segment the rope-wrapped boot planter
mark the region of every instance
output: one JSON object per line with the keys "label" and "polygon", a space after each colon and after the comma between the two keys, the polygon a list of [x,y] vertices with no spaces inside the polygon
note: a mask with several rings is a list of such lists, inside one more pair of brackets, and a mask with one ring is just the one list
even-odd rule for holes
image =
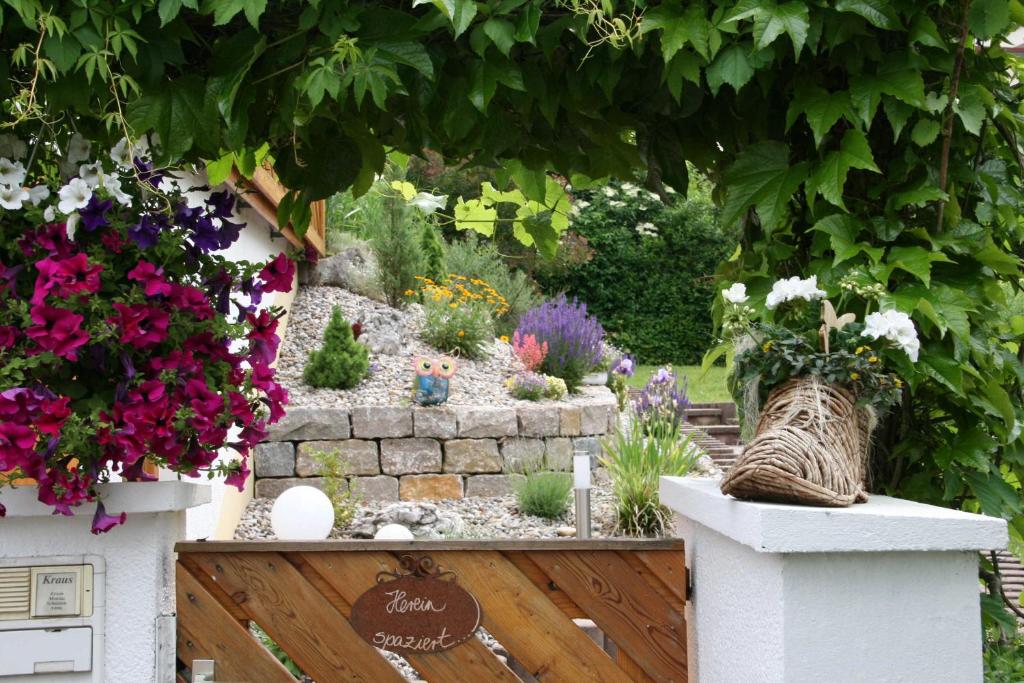
{"label": "rope-wrapped boot planter", "polygon": [[873,412],[856,406],[853,396],[844,389],[824,384],[813,378],[802,377],[790,380],[771,391],[758,419],[755,436],[721,482],[721,492],[743,499],[835,507],[842,507],[867,501],[865,486],[867,456],[870,434],[874,426]]}

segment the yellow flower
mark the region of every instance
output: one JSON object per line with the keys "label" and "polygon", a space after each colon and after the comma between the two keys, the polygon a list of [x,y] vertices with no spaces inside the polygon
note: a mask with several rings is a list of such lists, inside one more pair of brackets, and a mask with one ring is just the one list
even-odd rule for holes
{"label": "yellow flower", "polygon": [[767,341],[762,345],[762,349],[764,352],[768,352],[772,349],[774,345],[774,341]]}
{"label": "yellow flower", "polygon": [[509,343],[509,337],[506,335],[501,335],[499,339],[504,343]]}
{"label": "yellow flower", "polygon": [[850,378],[855,381],[859,380],[860,377],[859,373],[853,372],[851,373],[850,374]]}
{"label": "yellow flower", "polygon": [[449,306],[452,309],[457,309],[458,307],[458,303],[452,302],[454,303],[450,303]]}
{"label": "yellow flower", "polygon": [[411,289],[408,289],[403,293],[407,296],[411,296],[415,294],[415,291]]}
{"label": "yellow flower", "polygon": [[465,332],[463,330],[459,330],[457,334],[460,338],[465,336]]}
{"label": "yellow flower", "polygon": [[862,354],[864,351],[864,347],[862,346],[858,346],[855,350],[855,354],[858,355]]}
{"label": "yellow flower", "polygon": [[903,386],[903,382],[901,379],[897,378],[893,381],[896,387],[901,389]]}
{"label": "yellow flower", "polygon": [[873,364],[879,362],[879,358],[876,356],[871,356],[868,358],[868,362]]}

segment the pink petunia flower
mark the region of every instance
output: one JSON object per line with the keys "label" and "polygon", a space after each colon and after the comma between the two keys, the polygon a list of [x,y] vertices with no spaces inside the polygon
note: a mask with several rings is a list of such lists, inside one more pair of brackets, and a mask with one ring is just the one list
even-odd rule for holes
{"label": "pink petunia flower", "polygon": [[89,265],[86,254],[80,252],[69,258],[57,260],[48,257],[35,263],[39,273],[35,283],[35,289],[30,302],[34,305],[41,304],[51,293],[65,300],[75,294],[96,293],[100,287],[100,275],[104,266],[100,264]]}
{"label": "pink petunia flower", "polygon": [[26,336],[35,342],[37,348],[28,350],[30,355],[36,355],[43,352],[51,352],[60,357],[73,361],[77,361],[77,349],[89,342],[89,333],[80,328],[85,318],[70,311],[46,305],[36,305],[30,311],[31,319],[35,324],[26,330]]}
{"label": "pink petunia flower", "polygon": [[170,295],[172,291],[172,287],[163,277],[164,270],[147,261],[140,259],[137,264],[127,275],[128,279],[140,283],[143,287],[144,292],[147,296]]}
{"label": "pink petunia flower", "polygon": [[109,320],[121,329],[120,341],[136,348],[143,348],[160,343],[166,338],[169,325],[169,317],[166,312],[156,307],[139,304],[131,304],[116,303],[112,305],[119,314]]}
{"label": "pink petunia flower", "polygon": [[259,279],[263,281],[262,292],[287,292],[291,290],[295,271],[295,264],[286,254],[282,252],[265,266],[258,274]]}

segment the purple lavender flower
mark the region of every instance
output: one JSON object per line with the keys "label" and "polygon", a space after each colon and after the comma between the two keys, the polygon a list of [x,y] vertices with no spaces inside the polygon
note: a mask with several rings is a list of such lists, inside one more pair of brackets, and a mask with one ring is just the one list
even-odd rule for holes
{"label": "purple lavender flower", "polygon": [[542,398],[547,388],[547,382],[544,377],[536,373],[529,371],[521,371],[512,377],[508,382],[510,390],[514,397],[521,400],[538,400]]}
{"label": "purple lavender flower", "polygon": [[520,319],[518,330],[521,337],[530,334],[534,335],[539,343],[548,343],[548,352],[541,366],[542,372],[564,379],[570,391],[574,391],[584,376],[600,363],[603,353],[604,330],[596,318],[587,314],[586,304],[578,302],[575,298],[570,302],[562,293],[555,299],[525,312]]}

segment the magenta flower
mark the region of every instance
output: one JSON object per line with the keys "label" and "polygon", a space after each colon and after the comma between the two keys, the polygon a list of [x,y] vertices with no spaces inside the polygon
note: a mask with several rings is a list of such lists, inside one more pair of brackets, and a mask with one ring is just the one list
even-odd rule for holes
{"label": "magenta flower", "polygon": [[101,501],[97,503],[97,508],[92,522],[91,531],[94,535],[108,532],[114,527],[125,523],[127,515],[124,511],[118,515],[114,516],[107,514]]}
{"label": "magenta flower", "polygon": [[69,516],[73,515],[71,508],[76,507],[91,499],[89,488],[93,482],[90,477],[84,475],[77,470],[58,466],[47,469],[39,480],[38,489],[38,500],[43,503],[52,506],[55,510],[54,514]]}
{"label": "magenta flower", "polygon": [[54,436],[58,435],[72,412],[69,405],[70,401],[69,397],[65,396],[54,400],[45,401],[38,415],[34,418],[33,423],[38,430],[42,433]]}
{"label": "magenta flower", "polygon": [[164,270],[145,260],[139,260],[135,268],[128,272],[128,279],[140,283],[143,287],[144,293],[148,296],[169,295],[172,291],[172,287],[164,278]]}
{"label": "magenta flower", "polygon": [[259,272],[258,277],[264,282],[261,288],[262,292],[287,292],[291,290],[295,271],[295,263],[282,252],[270,262]]}
{"label": "magenta flower", "polygon": [[205,293],[200,289],[190,286],[172,285],[172,290],[170,294],[170,303],[176,308],[190,313],[199,321],[214,318],[215,312]]}
{"label": "magenta flower", "polygon": [[251,360],[267,366],[275,359],[278,346],[280,340],[276,333],[278,322],[267,310],[261,310],[258,316],[251,313],[247,314],[246,319],[253,328],[248,336],[250,343],[249,355]]}
{"label": "magenta flower", "polygon": [[121,329],[120,341],[136,348],[144,348],[161,342],[166,338],[169,325],[169,317],[166,312],[156,307],[139,304],[130,305],[121,303],[116,303],[112,305],[119,314],[109,320]]}
{"label": "magenta flower", "polygon": [[9,349],[13,347],[17,341],[19,334],[18,328],[9,325],[7,326],[0,326],[0,349]]}
{"label": "magenta flower", "polygon": [[77,361],[77,349],[87,343],[90,337],[86,331],[81,329],[84,317],[66,310],[46,305],[37,305],[30,310],[30,317],[35,324],[26,330],[26,336],[36,343],[37,348],[29,351],[31,356],[43,352],[51,352],[59,357],[74,361]]}
{"label": "magenta flower", "polygon": [[240,492],[244,491],[245,484],[251,471],[248,467],[246,457],[231,463],[230,472],[225,479],[226,484],[235,486]]}
{"label": "magenta flower", "polygon": [[30,301],[33,305],[41,304],[48,295],[52,293],[64,300],[77,293],[96,293],[100,287],[100,275],[104,265],[98,264],[90,266],[85,253],[80,252],[69,258],[58,260],[48,257],[35,263],[38,274],[35,284],[35,290]]}

